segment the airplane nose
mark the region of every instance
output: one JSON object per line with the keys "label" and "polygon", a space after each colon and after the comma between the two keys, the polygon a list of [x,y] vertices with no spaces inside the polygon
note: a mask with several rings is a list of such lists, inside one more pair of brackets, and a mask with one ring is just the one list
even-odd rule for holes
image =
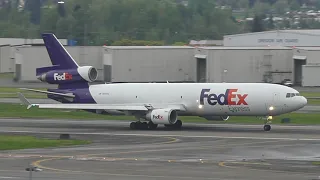
{"label": "airplane nose", "polygon": [[303,107],[307,105],[307,99],[305,97],[301,97],[301,104]]}

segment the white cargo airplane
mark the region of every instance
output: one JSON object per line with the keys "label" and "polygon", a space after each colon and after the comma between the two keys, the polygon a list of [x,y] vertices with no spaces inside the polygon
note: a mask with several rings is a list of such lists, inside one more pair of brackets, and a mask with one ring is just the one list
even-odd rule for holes
{"label": "white cargo airplane", "polygon": [[52,84],[58,84],[58,88],[45,91],[23,88],[26,90],[47,94],[48,98],[61,102],[61,104],[32,104],[19,92],[19,98],[29,107],[36,106],[40,108],[61,109],[80,109],[95,113],[104,113],[112,115],[133,115],[139,120],[130,124],[130,128],[135,129],[156,129],[159,123],[168,127],[179,128],[182,126],[182,121],[178,120],[178,116],[199,116],[210,120],[225,121],[229,119],[229,116],[253,116],[260,117],[265,120],[264,131],[270,131],[271,117],[295,111],[303,107],[307,104],[307,99],[299,94],[295,89],[282,85],[263,83],[129,83],[89,85],[88,82],[92,82],[97,79],[97,72],[95,68],[90,66],[79,66],[73,59],[53,34],[42,34],[43,38],[52,63],[50,67],[37,68],[37,75],[39,80]]}

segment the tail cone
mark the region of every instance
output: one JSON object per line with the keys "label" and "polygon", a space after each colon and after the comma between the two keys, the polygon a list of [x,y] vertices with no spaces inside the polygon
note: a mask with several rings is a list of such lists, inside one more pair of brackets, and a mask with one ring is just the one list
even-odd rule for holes
{"label": "tail cone", "polygon": [[43,74],[39,76],[38,75],[37,79],[43,82],[46,82],[46,74]]}

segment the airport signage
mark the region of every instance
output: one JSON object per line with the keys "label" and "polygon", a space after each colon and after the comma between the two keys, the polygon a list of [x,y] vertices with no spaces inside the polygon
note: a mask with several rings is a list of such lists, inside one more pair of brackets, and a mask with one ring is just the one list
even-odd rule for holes
{"label": "airport signage", "polygon": [[258,43],[297,43],[300,41],[297,39],[258,39]]}

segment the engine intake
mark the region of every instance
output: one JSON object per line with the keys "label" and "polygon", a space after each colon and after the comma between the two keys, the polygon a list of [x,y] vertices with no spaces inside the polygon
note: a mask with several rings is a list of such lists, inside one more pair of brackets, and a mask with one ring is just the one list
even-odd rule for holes
{"label": "engine intake", "polygon": [[50,84],[62,84],[66,83],[83,82],[93,82],[97,79],[98,75],[97,69],[91,66],[81,66],[83,67],[79,67],[76,69],[66,69],[52,70],[40,75],[38,78],[41,81],[46,82]]}
{"label": "engine intake", "polygon": [[155,124],[175,124],[178,119],[178,115],[176,110],[170,109],[154,109],[146,114],[146,119],[151,121]]}

